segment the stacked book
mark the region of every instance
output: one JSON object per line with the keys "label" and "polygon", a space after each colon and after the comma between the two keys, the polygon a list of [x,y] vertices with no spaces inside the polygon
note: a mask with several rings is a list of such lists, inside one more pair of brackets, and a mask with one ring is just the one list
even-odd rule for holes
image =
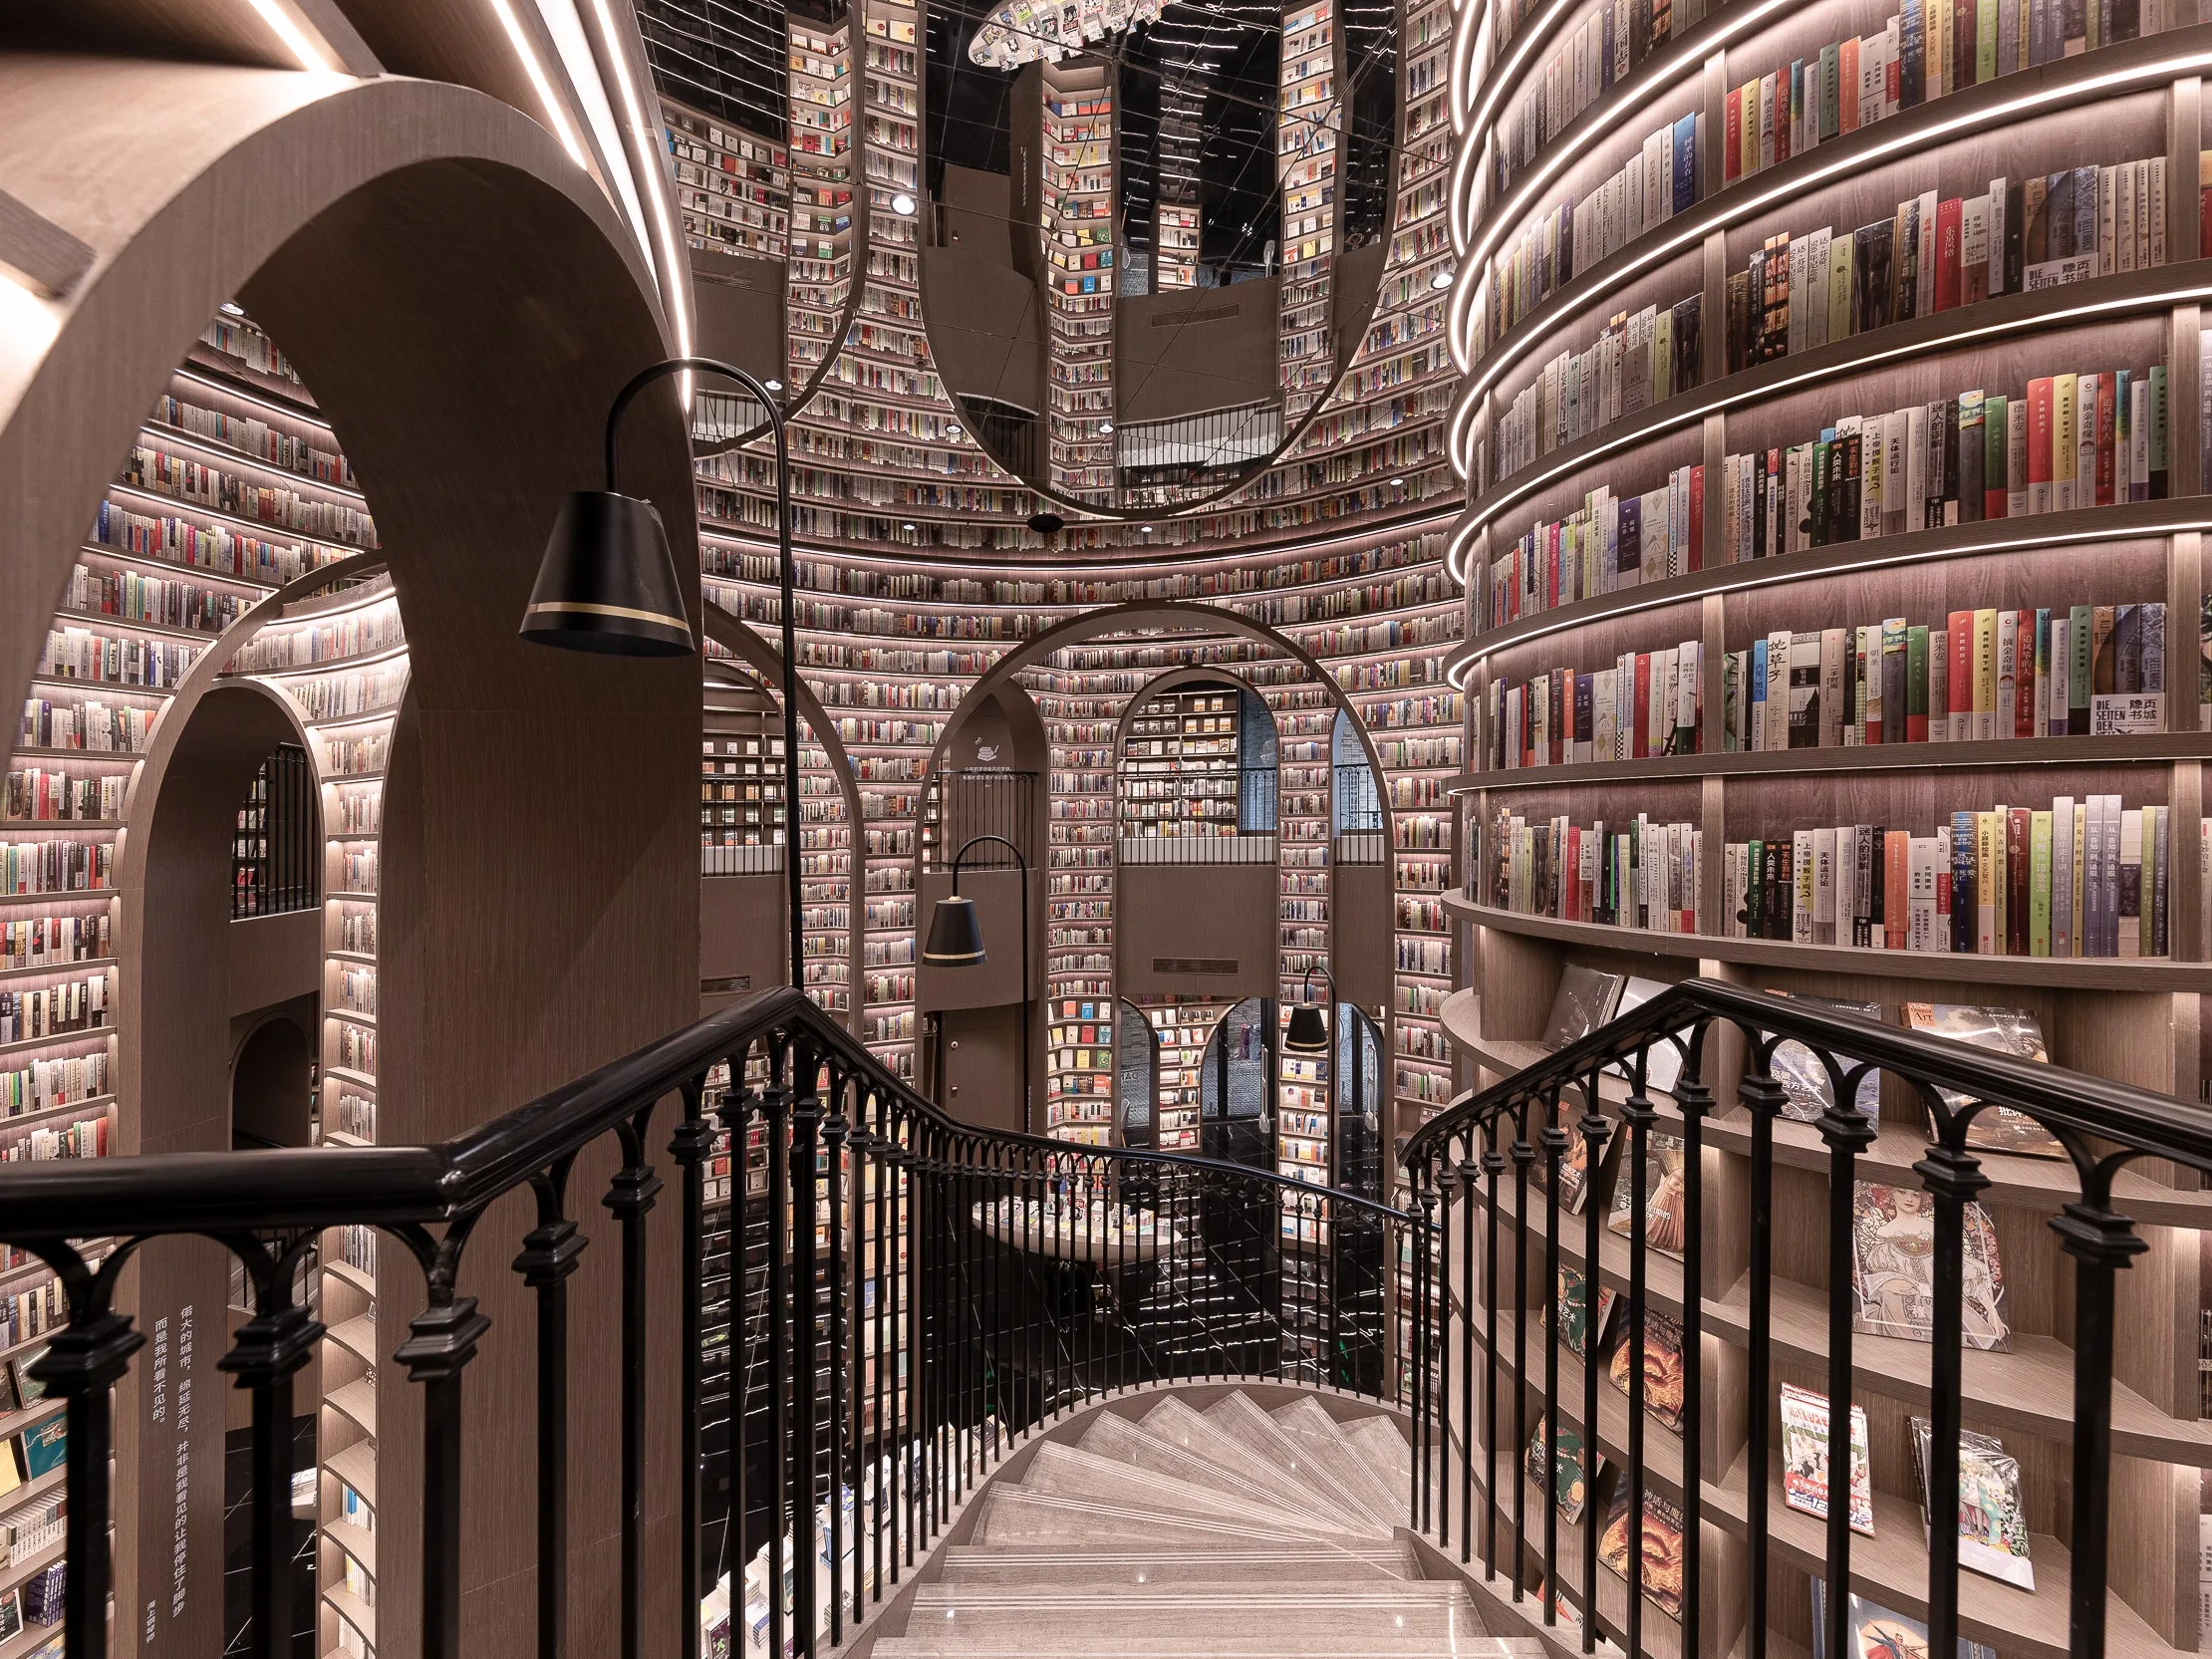
{"label": "stacked book", "polygon": [[1508,769],[1702,752],[1703,646],[1690,639],[1656,653],[1623,653],[1610,668],[1591,673],[1557,668],[1521,686],[1493,680],[1488,689],[1491,768]]}

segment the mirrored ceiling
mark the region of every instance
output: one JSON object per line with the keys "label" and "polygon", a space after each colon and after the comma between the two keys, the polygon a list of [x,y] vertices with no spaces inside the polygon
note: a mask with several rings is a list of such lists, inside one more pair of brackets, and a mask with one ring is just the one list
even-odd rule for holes
{"label": "mirrored ceiling", "polygon": [[[638,0],[642,32],[670,113],[680,181],[711,184],[709,245],[738,262],[693,259],[704,313],[720,304],[784,315],[785,349],[750,363],[792,408],[838,392],[832,366],[851,345],[910,309],[957,418],[907,422],[913,436],[969,441],[1067,515],[1144,516],[1221,498],[1264,469],[1317,415],[1370,318],[1389,240],[1399,93],[1394,0],[965,0],[914,7],[805,10],[743,0]],[[912,266],[913,304],[882,298],[877,273]],[[880,166],[878,144],[893,158],[919,150],[911,173]],[[919,47],[919,63],[900,53],[903,19]],[[745,264],[782,267],[772,283]]]}

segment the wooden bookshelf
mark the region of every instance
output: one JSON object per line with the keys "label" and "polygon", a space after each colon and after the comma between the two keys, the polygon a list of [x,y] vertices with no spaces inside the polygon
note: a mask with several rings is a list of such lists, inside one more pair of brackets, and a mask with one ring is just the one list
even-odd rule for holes
{"label": "wooden bookshelf", "polygon": [[1107,66],[1095,59],[1077,58],[1041,65],[1042,133],[1040,159],[1047,308],[1046,395],[1048,483],[1053,490],[1076,499],[1111,501],[1117,482],[1114,442],[1114,316],[1120,273],[1117,266],[1115,89]]}
{"label": "wooden bookshelf", "polygon": [[1276,140],[1276,174],[1281,196],[1278,319],[1279,378],[1285,421],[1298,420],[1326,392],[1335,378],[1337,354],[1334,323],[1335,261],[1339,238],[1337,197],[1343,137],[1344,41],[1337,0],[1295,0],[1283,11],[1278,73],[1279,114]]}
{"label": "wooden bookshelf", "polygon": [[[1484,173],[1462,277],[1472,364],[1452,429],[1469,506],[1451,539],[1469,593],[1466,643],[1449,652],[1451,681],[1467,691],[1469,772],[1436,779],[1453,801],[1456,879],[1434,902],[1466,943],[1451,991],[1428,1006],[1463,1076],[1486,1085],[1537,1062],[1554,993],[1569,967],[1668,982],[1699,973],[1792,994],[1873,1003],[1899,1022],[1906,1002],[2001,1006],[2031,1013],[2056,1063],[2195,1102],[2210,940],[2204,935],[2198,855],[2206,751],[2192,648],[2204,595],[2200,534],[2211,515],[2194,435],[2201,430],[2197,191],[2163,190],[2156,264],[2084,266],[2077,279],[1814,333],[1809,279],[1783,278],[1777,332],[1750,354],[1732,348],[1731,285],[1768,251],[1850,237],[1933,189],[1939,201],[2091,165],[2185,178],[2203,146],[2195,57],[2212,41],[2194,14],[2146,14],[2141,39],[2101,42],[1925,101],[1744,168],[1726,153],[1730,100],[1797,59],[1882,20],[1845,6],[1674,9],[1673,32],[1563,98],[1545,66],[1569,61],[1592,13],[1576,6],[1492,47],[1468,140]],[[1953,609],[2165,606],[2173,626],[2156,677],[2165,692],[2158,729],[2082,735],[1742,750],[1716,666],[1704,685],[1692,751],[1582,764],[1503,765],[1493,689],[1693,641],[1709,666],[1782,630],[1847,626],[1873,610],[1941,630]],[[2165,458],[2156,498],[1956,522],[1731,560],[1726,511],[1692,542],[1690,569],[1501,616],[1492,565],[1536,523],[1579,508],[1592,491],[1648,492],[1679,466],[1703,467],[1703,509],[1721,506],[1726,457],[1792,447],[1865,412],[2043,377],[2163,367],[2168,422],[2186,435]],[[1736,935],[1724,915],[1721,848],[1797,829],[1877,820],[1925,837],[1954,805],[2048,801],[2093,788],[2171,815],[2166,951],[2161,956],[2059,958],[1890,950]],[[2140,1167],[2129,1197],[2153,1242],[2122,1294],[2138,1336],[2115,1386],[2128,1450],[2114,1503],[2131,1517],[2111,1558],[2111,1639],[2145,1654],[2198,1647],[2200,1237],[2211,1212],[2191,1180]],[[2066,1646],[2064,1491],[2073,1449],[2071,1276],[2047,1222],[2076,1195],[2063,1162],[1989,1154],[1983,1203],[1995,1219],[2014,1334],[2008,1352],[1969,1351],[1967,1426],[1995,1435],[2022,1465],[2036,1591],[1967,1574],[1961,1584],[1962,1634],[2009,1654],[2056,1654]],[[1748,1560],[1747,1482],[1770,1480],[1774,1573],[1765,1642],[1777,1651],[1808,1650],[1807,1579],[1822,1571],[1819,1525],[1781,1503],[1778,1475],[1744,1469],[1752,1133],[1734,1088],[1747,1063],[1733,1031],[1713,1051],[1719,1111],[1706,1125],[1706,1468],[1686,1484],[1680,1443],[1656,1418],[1643,1425],[1648,1470],[1706,1519],[1709,1651],[1750,1642],[1739,1586]],[[1695,881],[1697,931],[1662,933],[1503,908],[1480,829],[1499,814],[1689,825],[1707,853]],[[1927,1550],[1904,1419],[1927,1410],[1930,1349],[1871,1336],[1854,1338],[1854,1398],[1872,1421],[1874,1537],[1853,1540],[1853,1589],[1908,1617],[1924,1617]],[[1699,135],[1693,194],[1618,244],[1535,281],[1526,237],[1564,196],[1590,200],[1661,122],[1692,120]],[[1697,301],[1700,335],[1671,394],[1576,403],[1621,316]],[[1775,1379],[1824,1390],[1830,1266],[1807,1244],[1813,1229],[1777,1237]],[[1557,1263],[1579,1264],[1583,1228],[1547,1240],[1537,1205],[1510,1218],[1531,1229],[1528,1306],[1501,1310],[1501,1352],[1526,1352],[1533,1369],[1551,1335],[1538,1314]],[[1884,1082],[1860,1179],[1918,1186],[1925,1115],[1895,1082]],[[1809,1125],[1785,1123],[1774,1136],[1777,1214],[1824,1214],[1828,1150]],[[1533,1416],[1500,1427],[1500,1492],[1537,1521],[1548,1498],[1515,1493]],[[1599,1387],[1598,1450],[1617,1468],[1627,1449],[1627,1400]],[[1603,1283],[1625,1285],[1627,1242],[1608,1231],[1592,1268]],[[1618,1641],[1625,1590],[1599,1573],[1598,1625]],[[1656,1305],[1680,1307],[1679,1269],[1655,1255],[1649,1279]],[[1647,1603],[1643,1631],[1654,1653],[1680,1645],[1680,1628]],[[1560,1354],[1562,1420],[1578,1420],[1581,1372]],[[1600,1108],[1617,1116],[1625,1089],[1600,1087]],[[1613,1170],[1588,1202],[1612,1205]]]}

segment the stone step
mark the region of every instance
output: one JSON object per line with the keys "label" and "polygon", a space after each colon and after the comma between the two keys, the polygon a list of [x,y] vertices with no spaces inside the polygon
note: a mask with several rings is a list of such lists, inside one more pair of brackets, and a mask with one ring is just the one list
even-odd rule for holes
{"label": "stone step", "polygon": [[872,1651],[883,1659],[1543,1659],[1543,1645],[1530,1638],[1498,1638],[1475,1633],[1448,1639],[1375,1635],[1281,1626],[1269,1620],[1244,1629],[1193,1630],[1161,1638],[1123,1635],[1104,1625],[1082,1630],[1054,1631],[960,1632],[957,1619],[926,1633],[879,1640]]}
{"label": "stone step", "polygon": [[1098,1588],[1086,1594],[1060,1595],[1045,1588],[978,1591],[972,1586],[923,1586],[909,1615],[908,1632],[988,1644],[1029,1641],[1078,1652],[1080,1644],[1189,1640],[1195,1632],[1237,1632],[1272,1626],[1278,1641],[1339,1643],[1347,1638],[1446,1643],[1471,1629],[1473,1613],[1462,1595],[1415,1595],[1416,1590],[1451,1591],[1444,1585],[1394,1584],[1375,1591],[1326,1585],[1309,1592],[1252,1586],[1202,1591],[1186,1586]]}
{"label": "stone step", "polygon": [[1383,1472],[1385,1482],[1402,1505],[1409,1490],[1413,1466],[1412,1448],[1404,1433],[1392,1419],[1378,1415],[1360,1419],[1343,1427],[1347,1440],[1367,1455],[1370,1466]]}
{"label": "stone step", "polygon": [[1232,1495],[1071,1446],[1048,1442],[1040,1447],[1019,1484],[1020,1490],[1094,1501],[1166,1515],[1193,1516],[1238,1521],[1278,1532],[1326,1535],[1343,1530],[1341,1523],[1289,1511],[1259,1498]]}
{"label": "stone step", "polygon": [[[1302,1488],[1275,1489],[1239,1468],[1208,1456],[1203,1449],[1154,1433],[1134,1420],[1102,1413],[1080,1441],[1084,1450],[1128,1466],[1144,1469],[1233,1497],[1265,1513],[1280,1514],[1302,1494]],[[1343,1517],[1336,1513],[1309,1517],[1331,1530],[1340,1530]]]}
{"label": "stone step", "polygon": [[[1190,1547],[1229,1548],[1239,1544],[1273,1545],[1282,1541],[1282,1531],[1275,1525],[1201,1516],[1167,1515],[1139,1506],[1122,1506],[1020,1489],[993,1489],[984,1497],[974,1539],[984,1545],[1175,1549]],[[1340,1541],[1354,1548],[1371,1547],[1375,1534],[1345,1534]]]}
{"label": "stone step", "polygon": [[1190,1449],[1215,1464],[1238,1470],[1247,1480],[1267,1490],[1281,1506],[1296,1512],[1330,1517],[1344,1532],[1373,1532],[1372,1521],[1317,1480],[1300,1475],[1290,1467],[1293,1458],[1260,1455],[1211,1416],[1196,1411],[1183,1401],[1171,1395],[1140,1420],[1147,1434]]}
{"label": "stone step", "polygon": [[1222,1585],[1237,1583],[1404,1581],[1420,1578],[1409,1547],[1402,1543],[1357,1543],[1337,1541],[1163,1549],[1090,1550],[961,1545],[948,1547],[942,1558],[940,1582],[985,1585],[1049,1585],[1063,1590],[1091,1584],[1117,1587],[1158,1582]]}
{"label": "stone step", "polygon": [[1384,1527],[1402,1523],[1407,1516],[1406,1486],[1393,1490],[1383,1470],[1377,1468],[1369,1453],[1349,1439],[1346,1425],[1334,1419],[1316,1398],[1303,1397],[1271,1414],[1283,1431],[1304,1446],[1308,1457],[1362,1514]]}

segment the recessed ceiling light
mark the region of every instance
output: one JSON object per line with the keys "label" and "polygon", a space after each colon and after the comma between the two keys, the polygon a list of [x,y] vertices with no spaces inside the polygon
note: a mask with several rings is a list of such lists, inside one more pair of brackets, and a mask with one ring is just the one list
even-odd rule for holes
{"label": "recessed ceiling light", "polygon": [[768,392],[775,393],[783,390],[783,384],[779,379],[769,378],[762,383]]}
{"label": "recessed ceiling light", "polygon": [[903,531],[912,532],[916,530],[916,524],[912,522],[903,522],[902,527]]}
{"label": "recessed ceiling light", "polygon": [[221,302],[220,311],[226,315],[242,318],[245,314],[242,307],[231,301]]}
{"label": "recessed ceiling light", "polygon": [[963,427],[957,422],[948,422],[944,428],[944,435],[951,439],[959,439],[963,434]]}
{"label": "recessed ceiling light", "polygon": [[1141,528],[1142,535],[1150,536],[1155,533],[1154,527],[1150,525],[1146,525]]}
{"label": "recessed ceiling light", "polygon": [[1448,267],[1439,269],[1432,277],[1432,288],[1439,291],[1449,289],[1454,283],[1454,274]]}
{"label": "recessed ceiling light", "polygon": [[892,197],[891,205],[896,212],[903,214],[914,214],[917,206],[916,198],[905,192],[899,192]]}
{"label": "recessed ceiling light", "polygon": [[1391,477],[1389,482],[1392,487],[1403,487],[1406,481],[1402,476]]}
{"label": "recessed ceiling light", "polygon": [[1114,431],[1114,427],[1112,421],[1102,421],[1099,429],[1101,435],[1111,435]]}

